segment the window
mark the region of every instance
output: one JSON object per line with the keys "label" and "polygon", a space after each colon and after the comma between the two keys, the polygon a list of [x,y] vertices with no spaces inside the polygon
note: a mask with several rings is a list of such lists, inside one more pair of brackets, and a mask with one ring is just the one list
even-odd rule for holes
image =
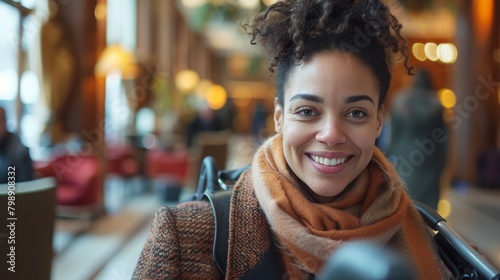
{"label": "window", "polygon": [[3,0],[0,4],[0,17],[2,21],[2,35],[0,39],[0,105],[5,109],[7,116],[7,130],[18,133],[24,145],[30,148],[32,154],[37,151],[45,120],[43,116],[44,106],[43,102],[39,102],[41,97],[41,88],[39,76],[36,70],[40,63],[39,52],[38,36],[42,24],[49,17],[48,4],[47,0],[29,0],[15,1]]}
{"label": "window", "polygon": [[16,98],[17,100],[19,82],[18,78],[19,74],[18,67],[18,63],[20,24],[20,11],[14,7],[0,1],[0,16],[3,20],[2,32],[6,36],[0,36],[0,105],[6,110],[7,120],[7,129],[11,131],[17,131],[18,124],[16,117],[17,113]]}
{"label": "window", "polygon": [[[106,91],[105,110],[106,132],[106,140],[110,145],[117,144],[123,144],[126,140],[127,134],[132,132],[127,130],[127,126],[131,123],[131,118],[133,118],[133,112],[126,95],[130,95],[133,87],[133,81],[123,81],[125,77],[121,76],[121,72],[109,72],[106,77]],[[136,47],[136,0],[107,0],[106,42],[108,46],[116,45],[128,51],[133,51]]]}

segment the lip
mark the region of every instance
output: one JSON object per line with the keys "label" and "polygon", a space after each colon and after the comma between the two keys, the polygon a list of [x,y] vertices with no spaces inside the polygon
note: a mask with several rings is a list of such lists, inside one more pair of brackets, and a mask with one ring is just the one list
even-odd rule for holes
{"label": "lip", "polygon": [[[312,166],[317,170],[322,173],[335,174],[339,173],[346,168],[346,167],[352,159],[353,155],[348,153],[342,152],[309,152],[305,154],[307,155],[306,156],[309,160],[310,161]],[[328,166],[318,163],[311,158],[312,155],[320,157],[331,158],[347,158],[343,163],[333,166]]]}
{"label": "lip", "polygon": [[353,155],[351,153],[341,152],[335,152],[321,151],[317,151],[315,152],[309,152],[305,153],[309,156],[310,155],[314,155],[319,157],[332,158],[340,158],[349,157]]}

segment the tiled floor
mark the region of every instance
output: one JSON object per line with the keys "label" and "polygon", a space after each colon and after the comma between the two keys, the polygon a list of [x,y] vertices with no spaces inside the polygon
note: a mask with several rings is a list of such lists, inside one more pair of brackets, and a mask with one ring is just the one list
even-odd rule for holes
{"label": "tiled floor", "polygon": [[[103,268],[123,257],[119,257],[128,243],[137,244],[145,242],[136,240],[144,236],[143,232],[147,230],[153,213],[160,205],[155,196],[151,194],[143,194],[141,195],[136,195],[133,199],[129,198],[123,205],[121,209],[115,213],[104,216],[95,221],[90,227],[85,227],[81,230],[76,227],[69,227],[76,221],[59,221],[56,225],[56,230],[59,229],[55,234],[54,240],[57,254],[53,262],[53,272],[52,279],[56,280],[87,279],[95,279],[101,272],[108,272]],[[118,275],[113,278],[108,277],[104,279],[129,279]],[[126,273],[123,271],[118,271],[114,268],[111,274]],[[129,255],[133,258],[139,255],[126,253],[125,256]]]}
{"label": "tiled floor", "polygon": [[451,206],[449,216],[446,217],[448,224],[467,241],[478,246],[479,252],[486,256],[490,262],[494,264],[497,268],[500,268],[500,189],[493,190],[491,189],[485,189],[469,186],[463,186],[461,187],[456,187],[447,191],[443,194],[443,198],[447,200]]}
{"label": "tiled floor", "polygon": [[[153,192],[133,193],[124,194],[122,186],[115,182],[108,185],[107,191],[114,192],[114,201],[107,201],[110,208],[109,214],[99,219],[90,227],[83,228],[81,235],[82,228],[69,221],[58,221],[56,229],[57,231],[54,246],[57,254],[53,262],[53,280],[85,280],[89,279],[110,280],[130,279],[143,245],[147,237],[151,219],[155,211],[163,204]],[[449,224],[466,240],[477,245],[481,253],[487,257],[494,265],[500,268],[500,190],[492,190],[463,186],[459,188],[451,188],[443,193],[444,204],[443,212]],[[248,139],[236,139],[233,146],[233,156],[237,150],[240,157],[231,156],[231,160],[228,164],[228,168],[241,166],[247,163],[252,152],[252,145]],[[185,198],[190,192],[186,191],[181,195]]]}

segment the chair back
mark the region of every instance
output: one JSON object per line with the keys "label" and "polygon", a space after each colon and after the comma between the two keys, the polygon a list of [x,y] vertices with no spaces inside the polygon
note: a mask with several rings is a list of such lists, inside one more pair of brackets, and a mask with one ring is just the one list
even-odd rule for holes
{"label": "chair back", "polygon": [[56,197],[55,192],[56,181],[53,176],[14,184],[0,184],[0,250],[2,254],[0,264],[0,279],[31,279],[50,280],[53,254],[53,242]]}
{"label": "chair back", "polygon": [[203,159],[208,156],[212,156],[218,169],[222,170],[226,168],[227,159],[229,151],[228,147],[231,134],[230,130],[222,130],[220,131],[200,131],[195,137],[193,141],[194,144],[191,153],[192,164],[191,177],[192,181],[197,183],[199,175],[199,169],[202,164]]}

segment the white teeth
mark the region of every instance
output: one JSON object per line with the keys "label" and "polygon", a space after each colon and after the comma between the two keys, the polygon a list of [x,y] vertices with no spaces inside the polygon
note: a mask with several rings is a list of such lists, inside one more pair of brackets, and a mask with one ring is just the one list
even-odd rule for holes
{"label": "white teeth", "polygon": [[345,162],[347,159],[347,157],[343,158],[332,158],[332,159],[320,157],[313,155],[311,157],[314,161],[323,165],[329,166],[333,166],[338,165]]}

